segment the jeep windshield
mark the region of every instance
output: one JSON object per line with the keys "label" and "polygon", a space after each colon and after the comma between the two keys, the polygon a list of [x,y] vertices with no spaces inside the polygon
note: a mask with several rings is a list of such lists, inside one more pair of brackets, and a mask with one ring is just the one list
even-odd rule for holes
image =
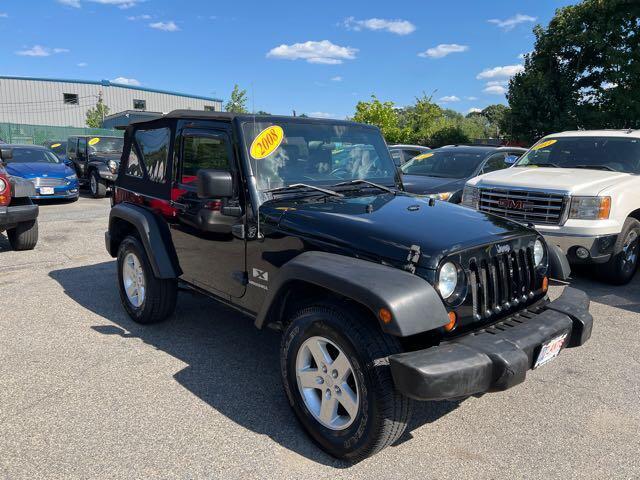
{"label": "jeep windshield", "polygon": [[123,149],[124,143],[124,138],[98,137],[93,137],[88,140],[89,149],[90,153],[121,153]]}
{"label": "jeep windshield", "polygon": [[436,177],[457,179],[470,177],[477,169],[486,155],[485,153],[476,153],[452,150],[437,150],[419,155],[400,167],[403,173],[407,175],[418,175]]}
{"label": "jeep windshield", "polygon": [[[396,186],[396,168],[382,137],[378,130],[364,126],[347,124],[340,122],[312,122],[302,119],[274,119],[274,122],[246,122],[242,125],[245,146],[258,187],[261,192],[298,184],[312,185],[330,188],[340,183],[356,180],[364,180],[385,186]],[[365,188],[366,183],[356,184]]]}
{"label": "jeep windshield", "polygon": [[545,139],[535,145],[516,163],[515,167],[546,167],[591,169],[636,174],[640,174],[640,139],[619,137],[597,137],[564,137]]}

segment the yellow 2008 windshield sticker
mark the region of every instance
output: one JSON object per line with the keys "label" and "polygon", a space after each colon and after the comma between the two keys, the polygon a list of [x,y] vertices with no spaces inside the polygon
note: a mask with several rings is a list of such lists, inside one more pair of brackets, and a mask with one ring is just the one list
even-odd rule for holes
{"label": "yellow 2008 windshield sticker", "polygon": [[421,154],[413,158],[413,160],[423,160],[431,157],[435,154],[433,153],[423,153],[425,154]]}
{"label": "yellow 2008 windshield sticker", "polygon": [[92,146],[95,145],[100,142],[100,138],[96,137],[89,140],[88,144]]}
{"label": "yellow 2008 windshield sticker", "polygon": [[556,143],[558,141],[555,139],[551,139],[553,140],[549,140],[536,145],[531,149],[535,151],[536,151],[552,145]]}
{"label": "yellow 2008 windshield sticker", "polygon": [[56,144],[52,144],[50,148],[56,148],[61,146],[61,143],[54,143]]}
{"label": "yellow 2008 windshield sticker", "polygon": [[261,131],[253,141],[250,148],[250,154],[253,159],[263,159],[272,154],[281,144],[284,138],[284,131],[280,126],[274,125]]}

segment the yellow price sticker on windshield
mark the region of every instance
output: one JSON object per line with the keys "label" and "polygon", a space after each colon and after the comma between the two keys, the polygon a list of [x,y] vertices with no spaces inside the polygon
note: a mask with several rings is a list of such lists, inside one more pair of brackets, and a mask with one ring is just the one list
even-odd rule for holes
{"label": "yellow price sticker on windshield", "polygon": [[531,149],[535,151],[536,151],[552,145],[556,143],[558,141],[555,139],[551,139],[553,140],[549,140],[536,145]]}
{"label": "yellow price sticker on windshield", "polygon": [[61,143],[54,143],[56,144],[52,144],[50,148],[56,148],[61,146]]}
{"label": "yellow price sticker on windshield", "polygon": [[434,153],[423,153],[425,154],[421,154],[415,157],[414,156],[414,160],[423,160],[431,157],[434,156]]}
{"label": "yellow price sticker on windshield", "polygon": [[281,144],[284,138],[284,131],[280,126],[274,125],[261,131],[252,142],[250,149],[250,153],[251,157],[257,160],[265,158],[273,153]]}
{"label": "yellow price sticker on windshield", "polygon": [[100,142],[100,138],[96,137],[91,139],[90,139],[88,143],[91,146],[95,145]]}

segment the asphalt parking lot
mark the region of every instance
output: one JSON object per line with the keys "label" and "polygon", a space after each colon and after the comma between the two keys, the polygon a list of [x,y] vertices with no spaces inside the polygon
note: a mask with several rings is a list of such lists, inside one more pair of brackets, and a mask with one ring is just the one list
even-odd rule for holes
{"label": "asphalt parking lot", "polygon": [[[640,275],[627,287],[610,287],[579,276],[573,283],[593,296],[594,336],[583,348],[564,351],[557,360],[529,374],[528,381],[506,392],[455,402],[420,403],[409,429],[401,441],[376,456],[353,466],[332,459],[313,445],[299,427],[285,399],[278,372],[278,333],[255,330],[250,320],[207,299],[181,291],[176,314],[169,322],[148,328],[133,324],[121,307],[115,282],[115,262],[105,253],[104,238],[110,201],[81,198],[77,203],[41,205],[39,245],[33,252],[11,252],[6,238],[0,235],[0,473],[7,478],[390,478],[639,478],[640,468]],[[552,296],[564,287],[553,286]]]}

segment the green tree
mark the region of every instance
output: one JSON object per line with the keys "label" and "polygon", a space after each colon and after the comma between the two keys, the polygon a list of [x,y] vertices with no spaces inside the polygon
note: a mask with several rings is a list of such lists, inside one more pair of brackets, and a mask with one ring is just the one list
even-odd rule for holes
{"label": "green tree", "polygon": [[225,108],[226,112],[239,113],[249,113],[246,106],[247,100],[247,90],[241,89],[236,83],[230,96],[230,100],[226,103]]}
{"label": "green tree", "polygon": [[110,110],[108,106],[104,103],[102,97],[100,96],[97,103],[95,107],[90,108],[86,113],[86,125],[91,128],[102,128],[103,121],[105,117],[109,115]]}
{"label": "green tree", "polygon": [[371,102],[358,102],[353,120],[357,122],[365,123],[375,125],[380,129],[387,142],[392,143],[400,143],[406,140],[407,132],[405,128],[400,128],[399,123],[399,114],[392,101],[380,102],[375,95],[371,95]]}
{"label": "green tree", "polygon": [[507,97],[511,108],[505,118],[505,125],[516,139],[531,141],[551,132],[579,128],[611,128],[640,127],[640,37],[638,30],[640,15],[640,2],[632,0],[584,0],[578,4],[558,9],[554,17],[546,28],[538,26],[533,30],[536,37],[535,50],[526,57],[523,72],[518,74],[511,80]]}

